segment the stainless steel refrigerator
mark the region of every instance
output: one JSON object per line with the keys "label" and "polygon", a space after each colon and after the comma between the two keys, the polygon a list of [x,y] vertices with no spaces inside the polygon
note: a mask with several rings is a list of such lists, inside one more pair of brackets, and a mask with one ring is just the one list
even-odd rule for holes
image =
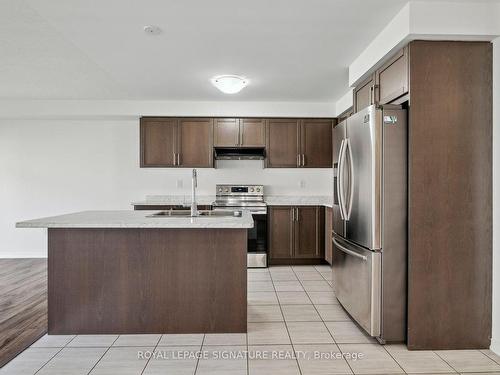
{"label": "stainless steel refrigerator", "polygon": [[407,118],[406,111],[397,106],[379,107],[372,105],[348,118],[333,129],[334,190],[333,223],[333,289],[340,303],[367,333],[382,342],[404,341],[406,336],[407,244]]}

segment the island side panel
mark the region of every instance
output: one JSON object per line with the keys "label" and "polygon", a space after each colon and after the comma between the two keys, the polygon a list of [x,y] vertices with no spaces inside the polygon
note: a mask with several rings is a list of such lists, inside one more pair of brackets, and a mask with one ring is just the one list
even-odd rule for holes
{"label": "island side panel", "polygon": [[121,334],[144,333],[234,333],[247,331],[247,277],[246,268],[247,246],[247,229],[61,229],[48,230],[48,334]]}

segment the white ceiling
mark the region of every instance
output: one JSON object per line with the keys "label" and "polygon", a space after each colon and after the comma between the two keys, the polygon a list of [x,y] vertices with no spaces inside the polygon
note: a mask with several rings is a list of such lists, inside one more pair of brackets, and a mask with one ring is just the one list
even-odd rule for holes
{"label": "white ceiling", "polygon": [[[347,91],[348,66],[405,4],[405,0],[177,0],[0,0],[0,99],[107,99],[186,100],[290,101],[323,102],[336,100]],[[210,84],[209,78],[219,74],[240,74],[250,78],[251,84],[239,94],[229,97],[221,93]],[[164,32],[157,36],[146,35],[142,29],[147,24],[158,25]]]}

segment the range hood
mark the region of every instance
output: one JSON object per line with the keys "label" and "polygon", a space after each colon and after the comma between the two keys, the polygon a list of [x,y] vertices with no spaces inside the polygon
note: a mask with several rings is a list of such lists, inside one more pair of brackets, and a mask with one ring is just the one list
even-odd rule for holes
{"label": "range hood", "polygon": [[214,158],[217,160],[261,160],[265,158],[265,147],[214,147]]}

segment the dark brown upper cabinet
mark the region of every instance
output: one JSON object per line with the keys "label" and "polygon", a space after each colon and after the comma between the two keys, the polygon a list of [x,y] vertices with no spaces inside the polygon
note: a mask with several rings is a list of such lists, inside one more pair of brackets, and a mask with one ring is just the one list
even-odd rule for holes
{"label": "dark brown upper cabinet", "polygon": [[332,120],[326,119],[306,119],[301,121],[300,128],[301,158],[301,167],[326,168],[332,168],[332,134],[333,124]]}
{"label": "dark brown upper cabinet", "polygon": [[179,143],[178,154],[178,158],[177,162],[179,167],[213,167],[213,119],[209,118],[184,118],[179,120],[178,145]]}
{"label": "dark brown upper cabinet", "polygon": [[240,139],[239,132],[240,134],[239,125],[239,119],[235,118],[219,118],[215,119],[214,126],[214,146],[225,147],[235,147],[239,146]]}
{"label": "dark brown upper cabinet", "polygon": [[293,260],[299,260],[304,259],[321,261],[324,257],[324,208],[317,206],[272,206],[269,210],[268,230],[269,236],[269,246],[270,262],[275,264],[293,262]]}
{"label": "dark brown upper cabinet", "polygon": [[355,88],[353,92],[353,111],[355,113],[364,108],[373,104],[387,104],[392,102],[401,97],[409,92],[409,68],[408,47],[404,47],[393,56],[377,70]]}
{"label": "dark brown upper cabinet", "polygon": [[333,121],[330,119],[269,119],[267,125],[267,147],[266,145],[267,156],[266,167],[274,168],[278,167],[291,168],[295,167],[328,168],[332,167],[332,131]]}
{"label": "dark brown upper cabinet", "polygon": [[214,128],[214,145],[218,147],[265,147],[265,119],[260,119],[219,118],[220,119],[215,119]]}
{"label": "dark brown upper cabinet", "polygon": [[296,119],[269,119],[266,128],[266,150],[267,156],[266,163],[266,167],[293,167],[299,167],[299,128],[300,120]]}
{"label": "dark brown upper cabinet", "polygon": [[140,140],[141,154],[140,163],[141,167],[170,167],[175,166],[177,158],[177,129],[178,123],[177,119],[165,118],[141,118],[140,123]]}
{"label": "dark brown upper cabinet", "polygon": [[157,117],[142,117],[140,123],[140,142],[141,150],[140,163],[141,167],[189,167],[208,168],[213,167],[213,147],[266,147],[266,153],[265,166],[269,168],[299,168],[332,168],[332,129],[335,119],[299,119],[295,118],[285,119],[243,118],[179,118]]}
{"label": "dark brown upper cabinet", "polygon": [[364,81],[357,86],[356,87],[353,92],[353,98],[354,114],[360,110],[378,102],[376,80],[375,74],[373,74]]}
{"label": "dark brown upper cabinet", "polygon": [[265,138],[266,133],[265,128],[265,120],[257,118],[244,118],[240,120],[240,146],[255,147],[265,147],[266,143]]}
{"label": "dark brown upper cabinet", "polygon": [[213,120],[201,118],[152,118],[146,117],[141,119],[140,126],[141,167],[196,167],[200,168],[213,166],[212,148],[213,146]]}
{"label": "dark brown upper cabinet", "polygon": [[408,46],[399,51],[381,67],[376,72],[376,81],[378,88],[378,102],[381,104],[385,104],[389,103],[409,92],[409,73]]}

